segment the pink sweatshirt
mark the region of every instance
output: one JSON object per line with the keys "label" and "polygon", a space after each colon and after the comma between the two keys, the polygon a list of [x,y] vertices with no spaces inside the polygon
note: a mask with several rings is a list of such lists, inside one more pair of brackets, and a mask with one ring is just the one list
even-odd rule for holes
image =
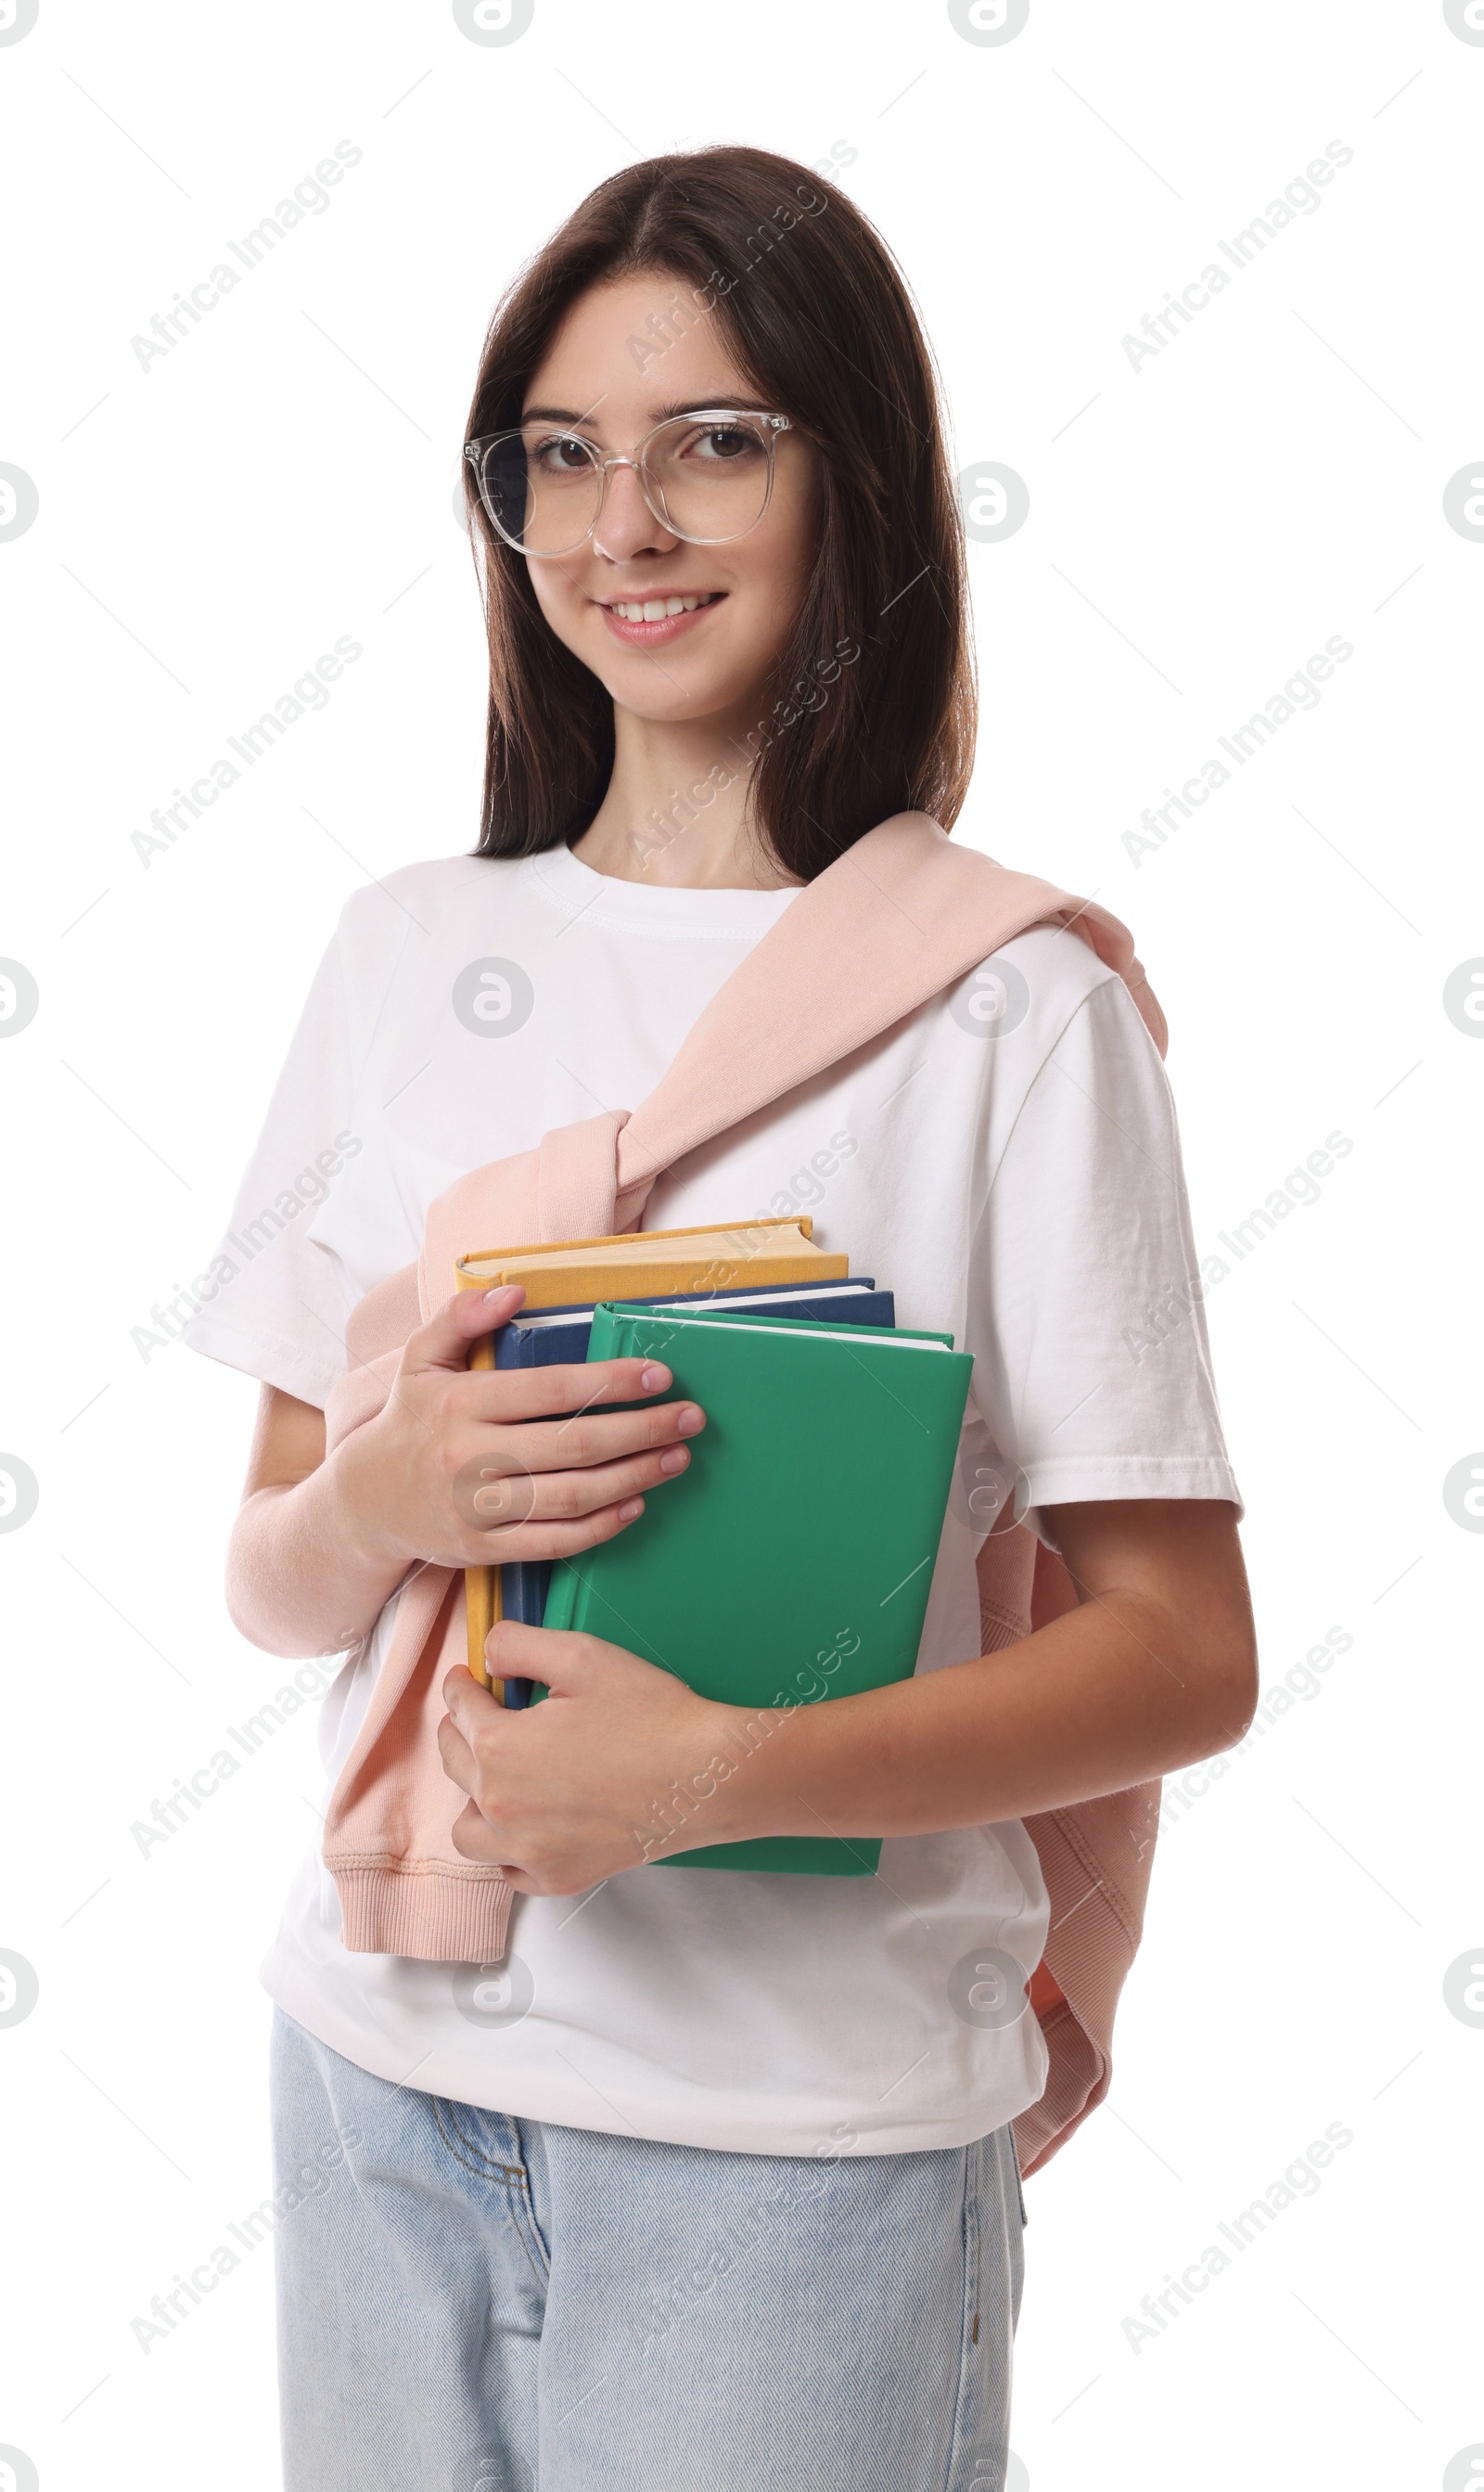
{"label": "pink sweatshirt", "polygon": [[[907,812],[877,826],[807,885],[716,994],[658,1085],[634,1112],[608,1112],[549,1132],[538,1148],[468,1172],[430,1206],[421,1260],[370,1291],[348,1320],[349,1373],[334,1387],[326,1412],[328,1449],[384,1408],[405,1340],[451,1293],[454,1260],[461,1253],[638,1229],[660,1172],[892,1026],[1033,924],[1058,924],[1122,975],[1163,1053],[1166,1028],[1125,929],[1104,910],[953,844],[928,816]],[[504,1957],[513,1891],[494,1867],[462,1859],[451,1838],[465,1798],[445,1777],[435,1737],[447,1668],[465,1659],[462,1574],[422,1563],[404,1579],[391,1646],[329,1805],[323,1856],[339,1889],[347,1949],[488,1965]],[[1160,1795],[1156,1783],[1027,1820],[1051,1898],[1051,1936],[1029,1990],[1051,2055],[1046,2092],[1015,2124],[1023,2169],[1042,2163],[1107,2092],[1115,2002],[1140,1940]],[[983,1649],[1000,1649],[1076,1604],[1065,1567],[1022,1526],[986,1539],[978,1560]]]}

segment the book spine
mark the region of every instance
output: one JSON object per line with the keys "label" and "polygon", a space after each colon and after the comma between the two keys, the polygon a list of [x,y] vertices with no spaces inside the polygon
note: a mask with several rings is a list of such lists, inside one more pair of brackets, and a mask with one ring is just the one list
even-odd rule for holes
{"label": "book spine", "polygon": [[[542,1625],[550,1570],[549,1561],[526,1561],[508,1562],[501,1570],[504,1617],[535,1627]],[[521,1709],[529,1705],[532,1681],[522,1676],[505,1680],[505,1703],[508,1709]]]}
{"label": "book spine", "polygon": [[529,1333],[531,1365],[582,1364],[585,1359],[589,1326],[579,1323],[532,1328]]}
{"label": "book spine", "polygon": [[596,1304],[588,1338],[587,1358],[588,1362],[629,1354],[627,1336],[631,1331],[633,1319],[620,1308],[608,1302],[601,1301]]}
{"label": "book spine", "polygon": [[[491,1686],[485,1657],[485,1641],[491,1626],[500,1615],[498,1569],[488,1565],[473,1565],[464,1570],[466,1627],[466,1662],[469,1672],[482,1686]],[[470,1372],[493,1372],[497,1363],[496,1336],[491,1332],[476,1337],[470,1347],[466,1364]]]}
{"label": "book spine", "polygon": [[[552,1564],[542,1624],[555,1631],[580,1630],[586,1615],[587,1579],[570,1562],[559,1560]],[[621,1346],[614,1347],[623,1320],[611,1305],[601,1301],[596,1304],[587,1341],[586,1357],[588,1363],[622,1353]],[[533,1701],[540,1701],[540,1693],[533,1690]]]}
{"label": "book spine", "polygon": [[549,1628],[559,1630],[572,1629],[577,1623],[575,1613],[578,1593],[582,1582],[575,1568],[566,1561],[558,1560],[553,1565],[543,1623]]}

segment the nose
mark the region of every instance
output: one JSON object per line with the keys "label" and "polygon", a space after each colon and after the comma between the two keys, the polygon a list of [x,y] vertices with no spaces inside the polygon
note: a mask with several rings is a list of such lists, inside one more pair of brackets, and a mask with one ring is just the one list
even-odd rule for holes
{"label": "nose", "polygon": [[619,564],[648,550],[670,550],[678,541],[651,512],[642,492],[637,471],[627,463],[609,468],[607,496],[595,535],[595,549],[608,560]]}

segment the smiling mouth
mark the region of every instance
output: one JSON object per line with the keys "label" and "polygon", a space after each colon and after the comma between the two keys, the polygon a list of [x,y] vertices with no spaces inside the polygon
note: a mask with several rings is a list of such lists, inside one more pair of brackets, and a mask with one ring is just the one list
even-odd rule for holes
{"label": "smiling mouth", "polygon": [[724,592],[688,592],[642,599],[606,601],[605,610],[621,620],[631,623],[657,622],[684,613],[690,613],[719,601]]}

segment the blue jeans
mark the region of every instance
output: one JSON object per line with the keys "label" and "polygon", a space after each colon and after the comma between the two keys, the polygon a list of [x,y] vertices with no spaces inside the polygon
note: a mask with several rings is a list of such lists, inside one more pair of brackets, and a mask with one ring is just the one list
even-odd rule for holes
{"label": "blue jeans", "polygon": [[285,2492],[1003,2492],[1013,2336],[1022,2288],[1024,2205],[1009,2127],[961,2149],[869,2156],[851,2152],[848,2131],[809,2159],[723,2152],[514,2120],[368,2075],[277,2012],[273,2047],[280,2345]]}

